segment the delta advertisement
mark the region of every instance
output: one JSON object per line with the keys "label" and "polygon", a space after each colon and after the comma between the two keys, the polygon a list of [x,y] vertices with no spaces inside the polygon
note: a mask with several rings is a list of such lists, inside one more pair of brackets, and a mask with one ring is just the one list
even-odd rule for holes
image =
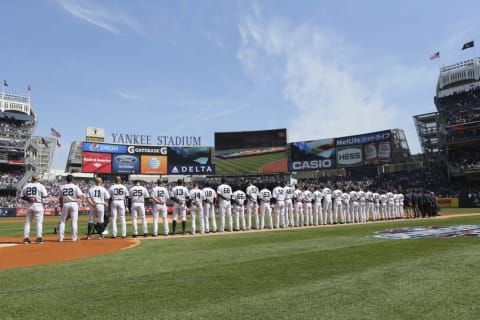
{"label": "delta advertisement", "polygon": [[324,139],[308,141],[295,142],[290,144],[290,154],[289,171],[302,171],[324,169],[331,169],[336,168],[336,154],[335,141],[334,137],[329,139]]}
{"label": "delta advertisement", "polygon": [[168,174],[175,175],[179,174],[184,175],[193,175],[197,174],[206,175],[210,175],[215,174],[215,166],[211,163],[212,153],[212,147],[172,147],[169,149],[168,160],[169,165],[168,168]]}

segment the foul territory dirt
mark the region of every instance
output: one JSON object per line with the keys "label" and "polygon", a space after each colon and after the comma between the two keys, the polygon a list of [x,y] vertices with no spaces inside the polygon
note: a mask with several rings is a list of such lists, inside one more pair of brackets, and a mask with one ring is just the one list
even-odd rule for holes
{"label": "foul territory dirt", "polygon": [[81,240],[76,242],[66,241],[61,243],[56,240],[56,237],[44,237],[45,244],[35,244],[35,238],[31,238],[32,244],[23,244],[21,238],[1,238],[0,240],[0,269],[5,269],[68,261],[107,254],[135,246],[140,242],[136,239],[110,239],[98,240],[95,238],[91,240]]}

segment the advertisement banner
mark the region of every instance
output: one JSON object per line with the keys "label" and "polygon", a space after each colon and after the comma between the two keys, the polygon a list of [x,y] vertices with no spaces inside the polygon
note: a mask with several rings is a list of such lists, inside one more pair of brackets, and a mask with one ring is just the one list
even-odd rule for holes
{"label": "advertisement banner", "polygon": [[109,144],[101,143],[87,142],[83,142],[83,151],[86,152],[106,153],[115,154],[123,154],[127,153],[127,146],[125,145]]}
{"label": "advertisement banner", "polygon": [[168,151],[168,160],[170,165],[207,165],[211,164],[212,147],[170,147]]}
{"label": "advertisement banner", "polygon": [[83,152],[82,157],[82,171],[85,173],[103,173],[110,174],[112,171],[112,163],[111,154],[87,152]]}
{"label": "advertisement banner", "polygon": [[140,171],[140,161],[139,156],[135,155],[121,154],[123,155],[112,155],[112,173],[119,174],[138,174]]}
{"label": "advertisement banner", "polygon": [[215,165],[211,164],[207,164],[209,165],[168,165],[168,174],[171,175],[211,175],[215,174]]}
{"label": "advertisement banner", "polygon": [[437,205],[442,208],[459,208],[459,199],[457,198],[437,198]]}
{"label": "advertisement banner", "polygon": [[374,164],[381,162],[391,162],[391,142],[380,142],[378,143],[372,143],[364,145],[364,161],[365,165]]}
{"label": "advertisement banner", "polygon": [[139,154],[158,155],[162,155],[166,156],[168,153],[168,147],[155,146],[139,145],[130,145],[127,147],[127,152],[125,153],[132,154]]}
{"label": "advertisement banner", "polygon": [[337,167],[350,167],[359,166],[363,165],[363,150],[362,146],[351,146],[349,147],[337,147],[337,151],[336,155],[337,161]]}
{"label": "advertisement banner", "polygon": [[391,140],[391,132],[388,130],[382,131],[364,134],[344,137],[336,138],[336,147],[343,146],[347,146],[364,144],[380,142],[389,141]]}
{"label": "advertisement banner", "polygon": [[313,170],[324,169],[331,169],[336,167],[335,146],[335,141],[332,137],[331,139],[324,139],[308,141],[296,142],[290,144],[290,154],[289,171],[295,171]]}
{"label": "advertisement banner", "polygon": [[12,208],[2,207],[0,209],[0,218],[3,217],[15,217],[16,215],[16,208]]}
{"label": "advertisement banner", "polygon": [[140,173],[143,174],[167,174],[167,157],[165,156],[149,155],[142,155],[140,156],[141,160],[141,166]]}

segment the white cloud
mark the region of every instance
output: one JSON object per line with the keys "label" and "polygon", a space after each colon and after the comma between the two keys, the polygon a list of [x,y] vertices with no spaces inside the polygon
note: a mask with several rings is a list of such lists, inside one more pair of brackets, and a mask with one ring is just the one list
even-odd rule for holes
{"label": "white cloud", "polygon": [[[433,90],[438,73],[433,72],[430,67],[407,66],[389,61],[377,61],[371,58],[362,62],[362,58],[370,53],[364,48],[357,48],[332,31],[320,29],[314,25],[304,24],[294,26],[282,19],[257,19],[255,14],[242,20],[238,26],[242,44],[237,55],[247,74],[258,84],[271,86],[273,82],[279,83],[283,91],[278,93],[291,105],[291,110],[287,116],[291,119],[288,124],[289,140],[294,141],[343,136],[392,128],[409,129],[409,145],[418,145],[412,117],[423,109],[431,110],[434,108],[431,97],[435,94]],[[423,108],[415,104],[404,105],[412,93],[415,95],[425,88],[433,92],[427,98],[416,102],[426,104]]]}
{"label": "white cloud", "polygon": [[143,99],[138,96],[128,93],[120,91],[116,91],[118,92],[114,92],[114,94],[124,99],[129,100],[140,101]]}
{"label": "white cloud", "polygon": [[132,31],[145,36],[145,32],[141,24],[117,8],[107,8],[100,5],[100,2],[96,2],[87,0],[57,0],[57,3],[66,11],[75,17],[93,25],[99,28],[115,34],[120,34],[122,29],[128,29]]}

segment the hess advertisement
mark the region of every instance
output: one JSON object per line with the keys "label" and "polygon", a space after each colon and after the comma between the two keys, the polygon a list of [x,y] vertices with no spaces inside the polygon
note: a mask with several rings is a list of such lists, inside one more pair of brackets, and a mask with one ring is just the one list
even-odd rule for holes
{"label": "hess advertisement", "polygon": [[320,169],[331,169],[336,167],[335,150],[335,141],[332,137],[331,139],[324,139],[309,141],[295,142],[290,144],[291,160],[289,164],[289,170],[292,171],[315,170]]}
{"label": "hess advertisement", "polygon": [[363,149],[361,145],[359,146],[341,147],[337,147],[337,167],[350,167],[359,166],[363,165]]}

